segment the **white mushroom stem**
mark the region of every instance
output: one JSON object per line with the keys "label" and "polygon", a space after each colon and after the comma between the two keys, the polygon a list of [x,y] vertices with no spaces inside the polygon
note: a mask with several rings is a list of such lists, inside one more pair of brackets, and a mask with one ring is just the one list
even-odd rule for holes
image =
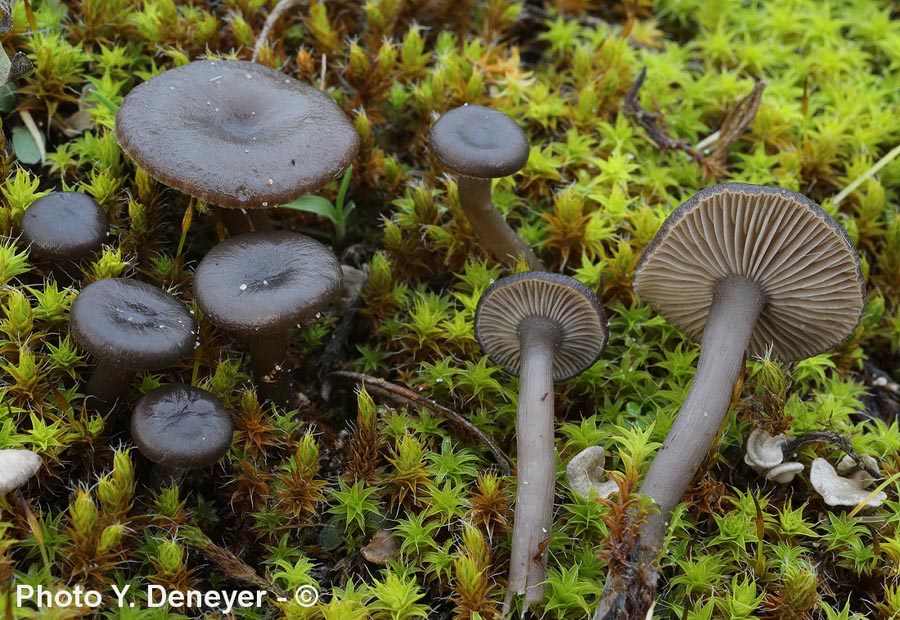
{"label": "white mushroom stem", "polygon": [[521,357],[517,419],[517,485],[508,588],[504,608],[505,616],[514,595],[525,595],[525,607],[543,600],[548,542],[551,534],[555,471],[553,367],[554,353],[560,338],[559,329],[553,321],[538,317],[530,317],[522,322],[519,333]]}
{"label": "white mushroom stem", "polygon": [[[717,284],[703,335],[697,370],[689,392],[661,448],[653,460],[638,492],[651,498],[656,505],[641,527],[639,556],[643,563],[655,559],[661,549],[671,513],[681,500],[694,476],[710,449],[728,411],[734,386],[744,365],[745,351],[749,344],[758,317],[765,303],[765,297],[759,285],[743,277],[731,276],[723,279]],[[610,591],[610,580],[594,616],[595,620],[603,619],[615,593]]]}
{"label": "white mushroom stem", "polygon": [[475,233],[481,242],[496,259],[506,264],[513,264],[521,257],[533,271],[546,271],[545,267],[526,243],[509,225],[493,204],[492,200],[491,179],[483,179],[457,175],[457,185],[460,206],[471,223]]}

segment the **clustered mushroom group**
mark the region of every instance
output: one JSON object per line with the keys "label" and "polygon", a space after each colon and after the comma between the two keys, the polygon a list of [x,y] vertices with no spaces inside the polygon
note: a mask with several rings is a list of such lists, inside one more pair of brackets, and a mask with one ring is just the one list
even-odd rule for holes
{"label": "clustered mushroom group", "polygon": [[[259,393],[279,407],[292,403],[287,334],[291,327],[317,316],[342,289],[342,268],[331,250],[302,234],[274,229],[264,210],[317,190],[341,174],[355,155],[359,140],[351,124],[326,94],[270,69],[244,61],[202,60],[165,72],[135,88],[124,100],[117,116],[116,135],[124,151],[152,178],[213,206],[231,235],[208,252],[194,271],[192,297],[207,320],[246,344]],[[800,360],[838,344],[854,329],[864,308],[865,292],[857,254],[842,228],[820,208],[798,193],[777,188],[728,183],[704,189],[674,211],[644,252],[635,272],[635,292],[687,335],[702,342],[694,383],[639,489],[655,505],[641,525],[635,562],[653,562],[658,556],[671,513],[680,502],[721,427],[747,356],[772,351],[783,360]],[[554,383],[577,375],[599,359],[608,338],[607,316],[593,291],[571,277],[545,271],[544,263],[492,205],[491,179],[511,175],[526,164],[530,148],[524,133],[509,116],[472,104],[449,111],[431,127],[433,154],[456,179],[460,206],[486,251],[510,267],[524,265],[534,270],[501,278],[485,290],[476,309],[475,328],[480,346],[493,362],[518,378],[517,441],[517,494],[505,609],[521,594],[526,607],[542,600],[556,480]],[[137,372],[168,368],[190,357],[198,337],[198,322],[183,301],[171,293],[136,279],[108,278],[85,285],[72,306],[70,331],[97,364],[84,392],[107,409],[129,392]],[[143,454],[168,472],[210,465],[228,452],[232,434],[231,417],[218,398],[196,387],[173,382],[141,396],[130,421],[133,440]],[[34,202],[21,221],[21,238],[58,278],[71,282],[80,271],[78,261],[103,245],[110,225],[101,207],[83,194],[59,191]],[[784,437],[754,433],[748,443],[746,463],[775,482],[790,482],[804,465],[784,462]],[[588,497],[608,496],[616,486],[603,478],[604,448],[594,445],[572,460],[567,470],[572,489]],[[813,484],[826,489],[826,503],[837,503],[868,481],[860,471],[842,479],[827,462],[813,462]],[[0,493],[13,489],[39,467],[39,457],[0,453],[0,463],[17,458],[12,478],[1,481]],[[622,588],[608,587],[594,617],[604,619]]]}

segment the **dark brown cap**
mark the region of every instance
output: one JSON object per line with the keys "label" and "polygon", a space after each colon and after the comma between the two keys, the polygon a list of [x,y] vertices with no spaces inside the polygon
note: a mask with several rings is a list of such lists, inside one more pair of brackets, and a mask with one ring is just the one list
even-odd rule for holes
{"label": "dark brown cap", "polygon": [[82,290],[72,304],[70,316],[70,330],[76,341],[96,359],[114,363],[129,369],[144,371],[166,368],[189,356],[197,339],[197,325],[184,305],[177,299],[159,288],[138,280],[119,278],[108,278],[91,283]]}
{"label": "dark brown cap", "polygon": [[467,105],[449,111],[443,115],[434,124],[430,132],[431,147],[442,165],[455,174],[476,178],[497,178],[507,176],[520,170],[528,160],[529,145],[524,132],[513,119],[501,112],[478,105]]}
{"label": "dark brown cap", "polygon": [[231,415],[218,398],[210,392],[184,384],[171,384],[149,391],[137,401],[131,421],[131,432],[133,440],[142,454],[152,461],[171,468],[188,469],[203,467],[214,463],[226,454],[232,442],[233,428]]}
{"label": "dark brown cap", "polygon": [[856,251],[842,228],[820,207],[802,195],[780,188],[727,182],[700,191],[672,213],[641,257],[634,279],[634,289],[646,301],[691,338],[701,339],[717,282],[728,276],[742,276],[758,284],[766,300],[747,351],[762,357],[770,346],[780,358],[789,361],[813,356],[843,341],[858,324],[865,306],[865,288]]}
{"label": "dark brown cap", "polygon": [[100,248],[107,235],[109,224],[106,214],[97,202],[87,194],[76,192],[53,192],[38,199],[31,204],[22,216],[20,224],[22,241],[27,243],[33,254],[51,261],[74,260],[82,257]]}
{"label": "dark brown cap", "polygon": [[231,208],[259,208],[287,203],[306,193],[314,192],[334,179],[348,166],[358,150],[359,136],[340,108],[324,93],[272,69],[250,62],[234,60],[201,60],[164,72],[133,89],[124,99],[116,117],[116,136],[123,150],[150,175],[165,184],[217,206]]}
{"label": "dark brown cap", "polygon": [[594,363],[604,349],[608,336],[607,318],[601,304],[590,289],[573,278],[559,274],[542,272],[528,272],[501,278],[488,287],[478,302],[475,319],[476,336],[482,348],[492,361],[514,375],[518,375],[520,368],[520,331],[525,320],[532,316],[552,320],[560,332],[554,355],[553,380],[559,381],[576,375]]}
{"label": "dark brown cap", "polygon": [[211,249],[197,267],[194,277],[194,295],[199,306],[210,320],[221,328],[239,335],[273,334],[285,331],[323,309],[341,291],[342,275],[340,265],[332,251],[309,237],[286,231],[248,233],[231,237]]}

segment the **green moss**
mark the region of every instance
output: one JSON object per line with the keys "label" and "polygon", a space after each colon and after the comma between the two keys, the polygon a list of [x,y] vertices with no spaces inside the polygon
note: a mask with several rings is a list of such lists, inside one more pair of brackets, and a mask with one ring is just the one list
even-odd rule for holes
{"label": "green moss", "polygon": [[[582,448],[603,444],[625,488],[646,470],[691,382],[698,348],[635,297],[630,283],[641,252],[671,209],[712,180],[711,172],[679,151],[661,151],[622,110],[623,99],[642,66],[648,75],[638,98],[673,138],[694,146],[719,128],[726,115],[760,78],[767,85],[750,130],[730,147],[718,178],[779,185],[811,195],[846,228],[860,251],[869,290],[867,313],[853,337],[833,351],[786,367],[771,360],[751,360],[731,417],[688,502],[673,515],[655,614],[661,618],[890,618],[900,610],[897,488],[892,483],[886,504],[859,517],[824,505],[801,475],[787,488],[766,481],[743,464],[743,443],[752,424],[795,434],[825,430],[851,435],[853,450],[876,457],[885,476],[897,472],[900,446],[895,392],[873,385],[863,362],[900,377],[900,159],[889,163],[839,202],[836,195],[895,146],[900,138],[900,25],[894,8],[869,0],[762,2],[671,0],[608,3],[568,0],[539,4],[504,1],[370,2],[314,2],[282,19],[258,59],[325,90],[348,113],[361,137],[361,152],[346,180],[322,191],[330,205],[347,203],[342,218],[279,209],[276,224],[344,244],[346,261],[368,268],[368,277],[339,367],[376,375],[459,412],[513,456],[516,382],[480,354],[472,324],[476,302],[489,283],[510,271],[485,253],[459,207],[457,188],[427,150],[427,131],[435,115],[467,102],[493,106],[516,118],[530,136],[531,157],[521,174],[495,182],[496,205],[551,268],[574,276],[598,292],[610,316],[611,339],[602,358],[585,373],[557,386],[558,483],[544,614],[558,618],[584,617],[594,608],[619,531],[614,505],[586,500],[566,487],[564,464]],[[328,402],[315,365],[341,320],[331,315],[290,335],[298,387],[306,397],[297,412],[261,407],[250,381],[246,350],[199,315],[198,348],[181,367],[141,377],[136,390],[110,415],[89,414],[82,391],[91,363],[67,335],[67,312],[80,285],[98,278],[126,275],[152,281],[191,303],[191,268],[223,232],[206,206],[156,183],[124,157],[111,130],[121,97],[149,76],[205,55],[248,59],[273,0],[32,1],[34,35],[25,1],[17,2],[4,49],[27,51],[36,71],[15,84],[15,106],[4,113],[5,145],[27,111],[48,139],[44,165],[9,167],[0,187],[0,391],[0,447],[41,451],[46,467],[23,495],[0,499],[0,582],[60,587],[161,584],[168,588],[270,587],[272,593],[311,584],[322,591],[316,608],[268,598],[267,608],[235,610],[244,618],[401,619],[445,615],[466,620],[497,617],[504,593],[514,479],[480,440],[422,404],[332,382]],[[234,411],[236,436],[228,458],[173,488],[154,488],[149,464],[128,445],[127,412],[139,392],[177,379],[211,389]],[[37,197],[62,188],[88,192],[104,206],[114,227],[108,246],[84,263],[83,280],[68,288],[51,280],[16,242],[20,217]],[[392,533],[399,549],[386,565],[367,563],[359,553],[379,530]],[[176,618],[189,610],[147,609],[138,596],[135,609],[104,602],[102,618]],[[819,443],[801,449],[799,460],[840,457],[838,449]],[[34,610],[13,610],[0,594],[0,613],[33,618]],[[873,410],[872,392],[896,404]]]}

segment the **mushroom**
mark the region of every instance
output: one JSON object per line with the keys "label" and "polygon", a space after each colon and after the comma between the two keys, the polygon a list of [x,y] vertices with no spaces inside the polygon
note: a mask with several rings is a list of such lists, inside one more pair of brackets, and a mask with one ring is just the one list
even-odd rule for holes
{"label": "mushroom", "polygon": [[[745,351],[761,357],[769,347],[785,361],[797,360],[819,353],[841,342],[859,323],[865,304],[865,288],[856,251],[840,226],[818,206],[800,194],[778,188],[727,182],[702,190],[673,212],[644,252],[635,271],[634,288],[640,296],[692,339],[702,338],[698,367],[688,394],[662,446],[652,462],[639,490],[659,507],[642,525],[640,557],[646,561],[658,554],[671,512],[678,504],[716,437],[728,410],[735,384],[744,366]],[[595,618],[602,616],[612,588],[607,588]]]}
{"label": "mushroom", "polygon": [[72,304],[70,315],[70,330],[77,342],[97,360],[97,365],[86,387],[87,394],[105,402],[112,402],[125,393],[133,381],[136,372],[164,369],[189,356],[194,346],[197,334],[197,326],[190,313],[178,299],[158,288],[142,281],[120,278],[108,278],[91,283],[83,289]]}
{"label": "mushroom", "polygon": [[50,263],[52,272],[59,282],[71,282],[79,272],[78,260],[99,249],[108,233],[109,224],[106,214],[97,202],[87,194],[76,192],[52,192],[34,201],[25,212],[20,221],[21,238],[28,246],[31,254]]}
{"label": "mushroom", "polygon": [[491,198],[491,180],[513,174],[524,166],[529,156],[529,145],[524,132],[510,117],[498,111],[478,105],[468,105],[447,111],[431,128],[430,135],[431,148],[442,165],[457,176],[459,203],[480,241],[495,258],[509,265],[514,265],[521,257],[532,270],[545,270],[544,266],[531,249],[507,223],[495,207]]}
{"label": "mushroom", "polygon": [[886,492],[880,491],[874,494],[866,489],[873,481],[872,477],[864,470],[857,471],[847,477],[840,476],[833,466],[823,458],[817,458],[812,461],[810,472],[810,481],[814,488],[823,498],[826,504],[830,506],[855,506],[861,503],[865,502],[868,507],[879,507],[887,498]]}
{"label": "mushroom", "polygon": [[768,470],[765,474],[766,479],[781,484],[788,484],[793,481],[796,475],[804,470],[804,464],[797,462],[786,462],[775,466]]}
{"label": "mushroom", "polygon": [[146,393],[136,402],[130,425],[132,438],[142,454],[155,463],[165,472],[176,478],[186,470],[204,467],[213,464],[226,454],[232,442],[233,426],[231,415],[218,398],[208,391],[185,384],[176,383],[157,388]]}
{"label": "mushroom", "polygon": [[291,402],[291,386],[286,370],[287,350],[287,332],[291,327],[316,315],[342,290],[342,271],[334,254],[323,245],[303,235],[286,231],[250,232],[232,237],[212,248],[199,264],[194,275],[194,293],[196,301],[205,314],[214,324],[244,339],[250,348],[251,365],[263,396],[281,405]]}
{"label": "mushroom", "polygon": [[2,449],[0,453],[0,497],[20,487],[36,474],[42,464],[42,460],[39,455],[29,450],[19,449]]}
{"label": "mushroom", "polygon": [[780,434],[774,437],[761,428],[754,428],[747,440],[744,461],[760,475],[784,462],[783,448],[789,440],[788,435]]}
{"label": "mushroom", "polygon": [[200,60],[167,71],[137,86],[124,98],[116,117],[115,133],[122,149],[153,178],[182,192],[220,207],[220,213],[232,234],[248,231],[247,221],[239,212],[228,209],[249,209],[251,220],[257,230],[272,228],[264,212],[255,210],[290,202],[301,195],[316,191],[340,175],[356,154],[360,141],[352,124],[327,94],[277,71],[251,62],[235,60]]}
{"label": "mushroom", "polygon": [[574,491],[587,498],[595,497],[600,498],[606,498],[613,494],[618,492],[618,485],[613,481],[604,478],[605,450],[600,446],[592,446],[583,450],[571,459],[566,469],[566,474],[569,485]]}
{"label": "mushroom", "polygon": [[607,320],[602,307],[590,289],[570,277],[552,273],[531,272],[504,277],[489,286],[478,302],[475,319],[476,336],[484,352],[509,373],[520,377],[517,413],[517,493],[507,596],[504,606],[508,610],[513,595],[525,594],[525,606],[543,599],[547,548],[544,543],[551,533],[555,474],[554,407],[553,383],[575,376],[595,362],[605,346],[608,335]]}

